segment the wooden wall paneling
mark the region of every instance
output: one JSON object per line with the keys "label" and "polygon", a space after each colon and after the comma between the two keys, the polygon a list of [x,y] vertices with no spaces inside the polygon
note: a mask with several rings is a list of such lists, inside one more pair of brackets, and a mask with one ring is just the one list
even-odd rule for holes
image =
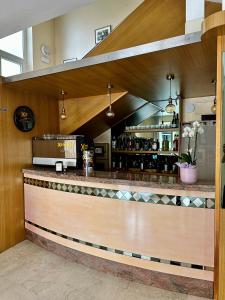
{"label": "wooden wall paneling", "polygon": [[[31,165],[32,161],[32,145],[31,140],[32,136],[39,135],[46,133],[59,133],[58,114],[58,102],[55,98],[44,96],[40,96],[13,88],[6,87],[5,85],[0,85],[0,107],[7,107],[7,112],[0,112],[0,186],[0,252],[16,244],[24,239],[24,216],[23,193],[23,177],[20,169]],[[34,129],[30,132],[24,133],[18,130],[14,125],[13,116],[15,109],[21,105],[27,105],[32,109],[35,115],[36,121]]]}
{"label": "wooden wall paneling", "polygon": [[185,30],[185,0],[166,0],[162,1],[154,0],[145,0],[141,5],[136,8],[122,23],[117,26],[109,36],[88,53],[85,57],[93,56],[113,51],[147,43],[171,37],[184,34]]}
{"label": "wooden wall paneling", "polygon": [[[60,132],[63,134],[70,134],[93,118],[102,111],[108,107],[109,103],[109,98],[107,94],[103,95],[100,95],[88,97],[71,99],[65,99],[64,104],[67,116],[66,120],[60,120]],[[112,103],[117,101],[127,93],[125,91],[120,93],[112,93]],[[61,112],[62,106],[62,101],[59,101],[59,113]]]}

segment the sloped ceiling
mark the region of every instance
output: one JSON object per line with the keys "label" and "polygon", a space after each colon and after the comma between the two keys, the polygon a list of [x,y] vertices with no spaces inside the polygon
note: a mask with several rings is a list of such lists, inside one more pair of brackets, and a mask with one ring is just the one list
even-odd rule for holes
{"label": "sloped ceiling", "polygon": [[77,8],[84,6],[91,3],[95,1],[95,0],[38,0],[0,0],[0,38],[1,38],[18,31],[51,19],[57,17]]}
{"label": "sloped ceiling", "polygon": [[88,57],[110,52],[135,46],[184,34],[185,30],[185,0],[165,0],[161,1],[157,0],[146,0],[135,10],[120,24],[116,27],[110,35],[85,56]]}

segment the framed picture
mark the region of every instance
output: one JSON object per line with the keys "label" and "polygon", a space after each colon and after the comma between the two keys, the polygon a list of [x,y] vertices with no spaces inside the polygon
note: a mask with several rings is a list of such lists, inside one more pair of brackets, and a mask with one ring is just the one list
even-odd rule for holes
{"label": "framed picture", "polygon": [[95,32],[95,43],[97,44],[106,38],[111,32],[112,27],[113,26],[109,25],[107,26],[106,26],[102,28],[96,29]]}
{"label": "framed picture", "polygon": [[33,112],[29,107],[25,106],[18,106],[14,113],[14,122],[16,126],[20,131],[25,132],[31,131],[34,127],[35,123],[35,117]]}

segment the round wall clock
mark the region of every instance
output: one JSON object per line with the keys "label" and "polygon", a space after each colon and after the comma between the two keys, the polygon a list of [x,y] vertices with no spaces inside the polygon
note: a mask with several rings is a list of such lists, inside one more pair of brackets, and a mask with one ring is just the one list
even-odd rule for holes
{"label": "round wall clock", "polygon": [[14,113],[14,122],[17,128],[21,131],[26,132],[31,131],[34,127],[35,123],[35,119],[33,111],[28,107],[26,106],[18,106]]}

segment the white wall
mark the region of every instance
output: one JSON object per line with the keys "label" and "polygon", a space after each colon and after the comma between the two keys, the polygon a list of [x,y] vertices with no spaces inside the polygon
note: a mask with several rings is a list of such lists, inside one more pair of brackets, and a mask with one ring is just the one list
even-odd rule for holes
{"label": "white wall", "polygon": [[[182,119],[184,123],[189,122],[196,120],[200,121],[201,119],[201,115],[213,114],[211,112],[211,108],[213,104],[214,100],[214,96],[208,96],[206,97],[190,98],[182,100],[183,114]],[[193,111],[192,112],[188,112],[189,109],[190,111],[193,107]]]}
{"label": "white wall", "polygon": [[[198,171],[198,176],[199,180],[210,181],[214,181],[215,177],[215,156],[216,130],[214,122],[210,122],[204,126],[205,133],[203,135],[199,136],[197,157]],[[202,115],[212,114],[211,109],[214,100],[214,96],[209,96],[207,97],[191,98],[182,100],[183,102],[183,122],[191,122],[196,120],[200,121]],[[187,145],[183,140],[182,145],[183,150],[186,150]],[[186,110],[190,109],[193,104],[194,112],[187,112]]]}
{"label": "white wall", "polygon": [[56,64],[62,64],[64,59],[78,58],[79,59],[83,58],[95,45],[95,29],[110,25],[114,28],[118,25],[139,5],[144,1],[142,0],[98,0],[87,6],[81,8],[70,13],[55,19],[55,38],[56,60]]}
{"label": "white wall", "polygon": [[[33,54],[33,70],[36,70],[53,66],[55,65],[55,34],[54,19],[49,21],[48,21],[35,26],[32,29]],[[44,63],[42,60],[41,49],[41,45],[43,44],[47,46],[48,46],[50,50],[49,63]]]}

